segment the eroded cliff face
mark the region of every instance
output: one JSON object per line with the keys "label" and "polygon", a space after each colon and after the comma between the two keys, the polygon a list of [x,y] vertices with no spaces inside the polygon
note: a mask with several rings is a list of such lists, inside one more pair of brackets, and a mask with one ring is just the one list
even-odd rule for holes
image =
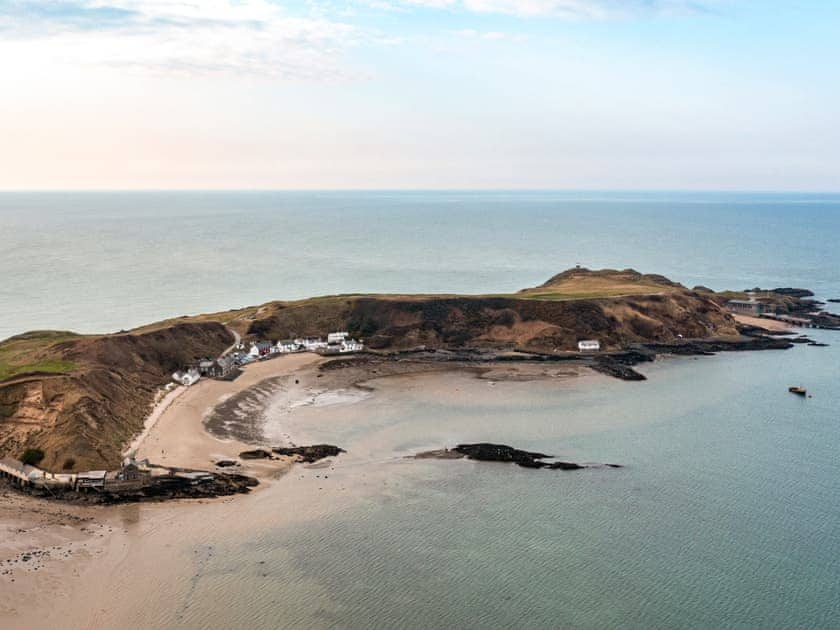
{"label": "eroded cliff face", "polygon": [[56,356],[74,363],[77,367],[71,373],[56,375],[22,375],[0,383],[0,455],[18,457],[25,448],[39,448],[46,454],[40,466],[51,471],[114,468],[119,464],[122,447],[141,429],[158,388],[167,382],[171,372],[189,362],[205,356],[214,356],[223,351],[233,340],[229,331],[219,323],[185,323],[138,335],[126,334],[80,338],[57,344],[49,349]]}
{"label": "eroded cliff face", "polygon": [[292,336],[321,335],[326,330],[345,329],[364,339],[372,349],[405,349],[424,345],[431,348],[455,348],[467,346],[500,347],[542,352],[575,350],[580,339],[597,338],[605,349],[617,349],[631,343],[648,341],[669,342],[679,337],[696,338],[737,335],[736,323],[727,312],[707,296],[685,290],[651,295],[596,299],[558,300],[521,299],[502,297],[408,298],[336,298],[312,304],[280,306],[272,314],[254,321],[249,331],[253,336],[278,339]]}
{"label": "eroded cliff face", "polygon": [[[0,382],[0,456],[19,456],[25,448],[39,448],[46,453],[41,466],[52,471],[116,467],[125,444],[140,430],[159,387],[168,381],[172,372],[199,358],[216,356],[234,341],[229,330],[216,320],[231,322],[254,338],[278,339],[299,336],[321,336],[332,330],[348,330],[373,349],[400,350],[425,346],[429,348],[489,348],[551,353],[576,349],[579,339],[598,339],[605,350],[618,349],[636,342],[668,343],[677,339],[737,336],[737,326],[714,293],[692,291],[663,277],[628,271],[574,269],[555,276],[544,285],[507,296],[338,296],[291,302],[274,302],[240,311],[232,322],[230,312],[185,319],[170,325],[163,324],[132,334],[78,337],[69,333],[34,333],[0,343],[0,350],[10,357],[13,344],[17,349],[15,375]],[[28,365],[50,369],[54,373],[19,373]],[[33,358],[27,348],[40,343]]]}

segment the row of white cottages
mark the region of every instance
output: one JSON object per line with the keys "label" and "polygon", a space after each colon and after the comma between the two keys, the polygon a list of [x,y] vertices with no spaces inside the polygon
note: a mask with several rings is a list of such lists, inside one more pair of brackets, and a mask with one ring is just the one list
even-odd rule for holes
{"label": "row of white cottages", "polygon": [[179,384],[187,386],[193,385],[203,377],[224,378],[238,366],[273,355],[303,352],[316,352],[327,355],[338,355],[359,352],[364,349],[363,343],[351,338],[346,330],[327,334],[327,339],[317,338],[299,338],[291,340],[282,340],[275,343],[268,341],[253,341],[247,351],[244,343],[238,345],[238,351],[213,361],[204,360],[172,374],[172,379]]}
{"label": "row of white cottages", "polygon": [[279,354],[303,352],[316,352],[324,354],[345,354],[359,352],[364,349],[363,343],[349,337],[349,333],[345,331],[328,333],[327,339],[317,338],[301,338],[285,340],[281,340],[274,344],[269,341],[261,341],[253,342],[248,352],[249,356],[255,359],[272,354]]}

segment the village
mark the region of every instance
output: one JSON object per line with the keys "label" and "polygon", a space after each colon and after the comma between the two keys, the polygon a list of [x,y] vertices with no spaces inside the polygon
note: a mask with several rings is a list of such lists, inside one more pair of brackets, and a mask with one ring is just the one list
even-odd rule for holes
{"label": "village", "polygon": [[[37,466],[39,459],[37,454],[31,458],[23,456],[23,461],[13,458],[0,459],[0,476],[19,488],[47,496],[111,501],[134,500],[149,497],[188,497],[217,496],[245,492],[256,484],[256,480],[240,475],[159,466],[127,455],[123,460],[120,469],[115,471],[97,470],[72,473],[56,473],[43,470]],[[354,339],[346,331],[330,332],[326,338],[310,337],[276,341],[258,340],[247,344],[239,341],[225,354],[215,359],[202,359],[172,374],[172,381],[185,387],[191,387],[203,378],[233,380],[241,373],[240,368],[253,362],[267,360],[294,353],[312,352],[327,356],[351,354],[364,351],[364,344]]]}
{"label": "village", "polygon": [[326,340],[320,337],[311,337],[282,340],[274,342],[266,340],[253,341],[248,348],[243,342],[235,344],[233,351],[214,360],[204,359],[172,374],[173,381],[183,386],[192,386],[203,377],[228,380],[235,379],[239,372],[239,368],[252,362],[271,359],[288,354],[307,352],[312,352],[327,356],[343,355],[357,353],[364,350],[364,344],[350,337],[349,333],[345,331],[328,333]]}

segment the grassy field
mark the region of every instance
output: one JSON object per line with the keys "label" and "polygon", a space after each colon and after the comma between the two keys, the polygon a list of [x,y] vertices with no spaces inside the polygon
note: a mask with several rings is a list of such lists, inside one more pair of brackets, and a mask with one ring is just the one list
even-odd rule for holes
{"label": "grassy field", "polygon": [[638,287],[631,289],[596,290],[588,291],[574,291],[564,290],[560,291],[532,292],[514,294],[509,297],[520,299],[547,300],[564,300],[595,299],[613,297],[636,295],[648,295],[665,293],[662,287],[652,287],[648,288]]}
{"label": "grassy field", "polygon": [[544,285],[519,292],[516,297],[531,299],[552,300],[591,299],[635,295],[644,295],[668,293],[681,290],[681,287],[669,283],[665,280],[628,271],[599,271],[595,272],[570,270],[556,277]]}
{"label": "grassy field", "polygon": [[36,331],[16,336],[0,343],[0,380],[4,380],[18,374],[34,372],[49,373],[66,373],[75,369],[75,364],[61,359],[57,353],[51,352],[51,348],[58,343],[80,337],[75,333],[60,331]]}

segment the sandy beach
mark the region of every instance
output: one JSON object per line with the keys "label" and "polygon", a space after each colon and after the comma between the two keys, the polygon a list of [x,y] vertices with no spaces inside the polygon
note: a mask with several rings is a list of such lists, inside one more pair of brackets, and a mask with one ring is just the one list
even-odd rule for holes
{"label": "sandy beach", "polygon": [[[143,439],[135,445],[136,456],[140,459],[146,458],[157,464],[198,469],[211,469],[219,459],[237,459],[240,452],[254,445],[231,439],[221,439],[212,435],[205,430],[204,421],[213,408],[235,394],[256,386],[267,379],[290,376],[298,371],[315,366],[324,360],[320,356],[308,353],[286,356],[249,365],[235,381],[224,381],[204,379],[190,388],[179,388],[180,392],[171,400],[164,399],[159,405],[166,405]],[[250,462],[244,472],[259,477],[288,468],[288,461],[281,463]]]}
{"label": "sandy beach", "polygon": [[[163,504],[105,506],[76,505],[25,496],[5,486],[0,488],[0,628],[79,627],[104,627],[94,620],[97,614],[93,601],[110,583],[125,561],[132,540],[160,534],[159,525],[169,519],[197,527],[205,521],[202,513],[214,503],[223,512],[230,509],[231,498],[208,501],[182,501]],[[268,379],[317,365],[323,359],[314,354],[301,354],[252,364],[234,381],[203,380],[191,388],[177,387],[163,395],[153,409],[143,431],[127,449],[160,464],[199,469],[212,469],[215,461],[221,458],[237,459],[239,452],[252,446],[232,439],[220,439],[205,432],[203,422],[206,414],[223,399]],[[249,462],[241,471],[265,480],[290,469],[291,459],[281,458],[270,462]],[[69,609],[80,625],[67,625],[64,617]],[[43,593],[50,593],[51,607],[43,606]],[[161,542],[164,549],[174,543],[173,539]],[[54,616],[53,607],[63,610],[62,616]],[[140,518],[141,513],[155,516]]]}
{"label": "sandy beach", "polygon": [[[261,479],[260,486],[249,495],[212,499],[104,506],[70,505],[31,498],[6,490],[0,511],[0,580],[4,584],[0,598],[0,624],[3,628],[108,627],[133,619],[166,626],[186,613],[177,609],[178,603],[189,599],[196,568],[212,563],[214,546],[254,536],[253,532],[351,504],[365,494],[381,492],[389,480],[375,474],[355,478],[351,488],[347,471],[342,472],[328,460],[312,465],[297,465],[291,476],[292,458],[280,458],[270,461],[245,461],[235,470]],[[261,444],[292,443],[320,418],[345,418],[354,423],[356,405],[346,404],[367,399],[380,382],[388,381],[390,390],[409,393],[425,382],[455,383],[448,395],[460,396],[472,381],[483,391],[499,382],[557,379],[564,381],[584,375],[604,379],[579,365],[455,365],[379,359],[343,362],[325,370],[319,369],[326,360],[315,354],[298,354],[252,364],[234,381],[203,380],[191,388],[176,388],[164,394],[153,409],[141,435],[130,446],[137,456],[164,465],[211,470],[218,459],[237,459],[240,452]],[[136,578],[144,581],[157,600],[171,601],[173,609],[150,610],[132,587]],[[283,433],[263,434],[262,414],[285,418]],[[40,606],[39,597],[48,589],[55,606]],[[371,452],[361,448],[355,457],[368,458]],[[350,462],[348,470],[356,470],[358,459]],[[392,454],[396,462],[405,454]]]}
{"label": "sandy beach", "polygon": [[771,319],[754,317],[738,314],[732,314],[733,318],[740,323],[758,327],[775,332],[787,332],[791,334],[796,334],[790,330],[790,325],[784,322],[778,321]]}

